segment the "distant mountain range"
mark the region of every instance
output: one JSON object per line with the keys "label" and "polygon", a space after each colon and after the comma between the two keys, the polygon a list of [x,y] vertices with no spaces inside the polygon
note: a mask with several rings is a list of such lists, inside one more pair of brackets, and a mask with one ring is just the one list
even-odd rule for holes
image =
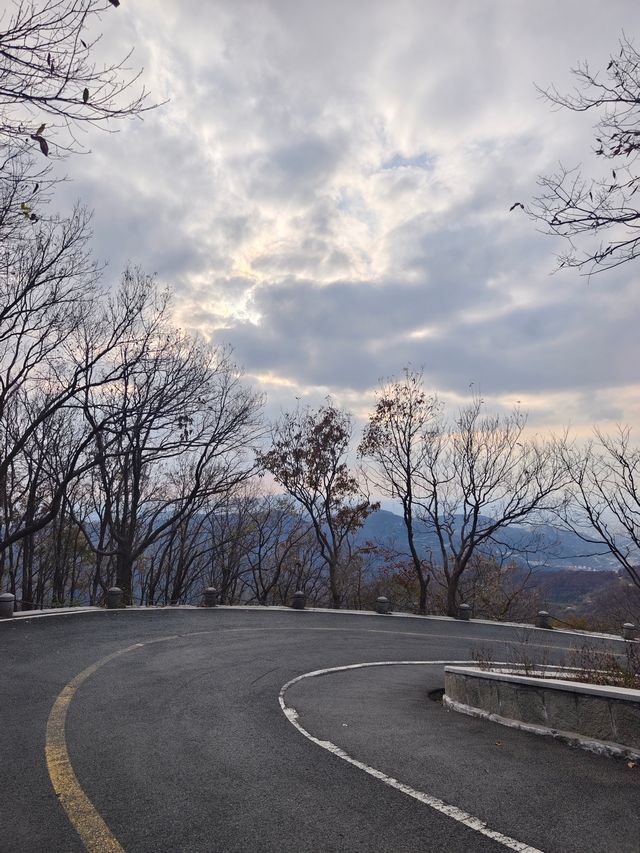
{"label": "distant mountain range", "polygon": [[[575,569],[592,570],[616,570],[620,567],[610,553],[602,546],[590,545],[581,540],[576,534],[551,525],[512,525],[498,533],[499,544],[489,544],[486,548],[494,553],[511,557],[518,562],[527,562],[541,570]],[[367,542],[373,542],[407,552],[406,533],[402,516],[387,510],[381,509],[369,516],[357,535],[357,543],[362,546]],[[414,521],[416,547],[421,555],[426,558],[431,551],[437,557],[439,547],[436,534],[432,526],[422,521]],[[462,517],[456,517],[457,525],[462,524]]]}

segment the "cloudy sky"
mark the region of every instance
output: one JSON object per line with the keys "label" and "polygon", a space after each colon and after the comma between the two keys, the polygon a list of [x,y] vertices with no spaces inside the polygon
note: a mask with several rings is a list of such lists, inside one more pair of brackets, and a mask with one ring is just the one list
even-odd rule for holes
{"label": "cloudy sky", "polygon": [[537,175],[558,165],[592,164],[591,116],[554,112],[533,85],[572,88],[570,68],[583,59],[603,69],[622,32],[640,41],[640,4],[635,0],[403,0],[207,0],[125,0],[104,15],[102,50],[113,59],[135,46],[131,66],[144,66],[144,82],[164,106],[115,134],[95,133],[86,140],[93,153],[67,164],[73,181],[64,192],[93,206],[96,254],[110,263],[107,277],[115,278],[128,260],[175,287],[178,322],[234,347],[236,360],[269,397],[271,411],[291,405],[297,395],[315,403],[328,393],[359,415],[366,411],[379,378],[398,374],[404,365],[423,366],[429,385],[454,402],[466,398],[471,386],[498,407],[521,401],[540,430],[570,423],[579,431],[621,420],[640,425],[639,375],[640,264],[588,279],[573,271],[553,274],[557,244],[510,204],[533,197]]}

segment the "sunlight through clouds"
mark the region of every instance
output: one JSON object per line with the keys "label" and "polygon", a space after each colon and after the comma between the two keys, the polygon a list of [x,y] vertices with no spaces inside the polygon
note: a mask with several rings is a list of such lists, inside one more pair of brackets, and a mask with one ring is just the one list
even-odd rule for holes
{"label": "sunlight through clouds", "polygon": [[574,272],[553,275],[555,245],[510,205],[532,197],[537,175],[562,161],[572,165],[590,156],[591,118],[553,112],[533,84],[571,86],[570,68],[586,57],[596,69],[605,65],[622,31],[640,37],[640,9],[634,0],[616,0],[605,8],[594,2],[449,2],[349,3],[282,0],[165,4],[141,0],[105,17],[105,43],[113,47],[136,45],[135,60],[145,65],[144,79],[163,107],[114,136],[90,133],[91,157],[77,164],[65,200],[80,196],[95,208],[94,228],[98,257],[110,259],[109,276],[115,279],[126,261],[137,263],[177,289],[178,322],[234,347],[235,357],[270,395],[276,387],[292,395],[330,393],[364,411],[379,377],[396,374],[409,362],[423,365],[429,382],[443,394],[463,399],[473,381],[496,403],[514,398],[528,403],[532,421],[549,427],[563,411],[579,429],[595,419],[639,419],[635,388],[640,291],[632,268],[588,280]]}

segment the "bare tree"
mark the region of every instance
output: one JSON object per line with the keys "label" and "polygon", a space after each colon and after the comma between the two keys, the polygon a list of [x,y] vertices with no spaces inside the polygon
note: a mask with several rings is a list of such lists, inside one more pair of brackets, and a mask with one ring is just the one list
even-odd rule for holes
{"label": "bare tree", "polygon": [[131,73],[127,66],[131,52],[119,60],[105,65],[91,57],[100,38],[92,29],[105,12],[112,13],[119,3],[102,3],[89,0],[42,0],[15,3],[13,14],[7,14],[0,30],[0,137],[12,140],[13,146],[22,145],[29,130],[31,135],[26,142],[30,147],[37,146],[46,157],[50,149],[41,117],[48,116],[67,130],[66,148],[76,143],[75,130],[80,123],[100,125],[107,121],[135,116],[150,108],[144,88],[134,93],[141,72]]}
{"label": "bare tree", "polygon": [[43,217],[51,186],[60,178],[51,175],[47,162],[70,152],[83,150],[77,132],[84,126],[94,126],[107,130],[115,121],[139,116],[153,107],[139,81],[141,72],[132,72],[127,66],[131,53],[113,62],[104,62],[96,56],[100,35],[96,28],[103,14],[116,14],[117,2],[94,2],[90,0],[27,0],[15,3],[12,11],[6,10],[0,19],[0,237],[4,243],[19,231],[33,227]]}
{"label": "bare tree", "polygon": [[[116,347],[131,336],[134,322],[149,296],[149,284],[143,279],[127,279],[114,298],[106,302],[100,299],[94,287],[94,269],[84,250],[84,222],[81,216],[46,231],[41,240],[29,242],[17,260],[0,268],[0,282],[6,299],[0,306],[0,430],[3,434],[0,462],[0,481],[7,476],[9,468],[28,452],[36,437],[46,432],[46,423],[59,417],[62,411],[75,409],[87,390],[118,380],[119,368],[111,359]],[[48,504],[39,512],[14,525],[11,533],[5,532],[0,541],[0,550],[42,528],[56,516],[68,485],[94,463],[86,454],[92,442],[92,432],[85,430],[78,439]]]}
{"label": "bare tree", "polygon": [[[12,495],[12,525],[3,531],[3,540],[11,539],[14,532],[19,532],[21,575],[20,589],[21,609],[28,610],[41,605],[45,589],[40,575],[39,596],[35,588],[39,571],[38,558],[38,543],[47,538],[42,532],[44,528],[40,519],[48,516],[52,504],[59,506],[56,515],[60,525],[65,524],[62,508],[70,479],[70,468],[74,469],[78,445],[83,440],[71,412],[60,410],[55,416],[45,419],[32,434],[14,463],[20,472],[23,492],[22,500],[16,500],[16,495]],[[24,408],[25,419],[14,424],[20,430],[26,422],[30,424],[33,419],[30,415],[34,397],[27,398]],[[59,580],[54,569],[49,580],[53,583]]]}
{"label": "bare tree", "polygon": [[211,545],[209,562],[206,574],[207,585],[217,587],[220,602],[224,604],[232,604],[239,600],[245,585],[245,579],[250,571],[247,559],[247,555],[254,541],[254,533],[251,517],[251,510],[254,499],[253,489],[249,488],[241,488],[220,501],[216,501],[210,508],[208,514],[207,536]]}
{"label": "bare tree", "polygon": [[[201,499],[194,502],[187,512],[177,519],[140,558],[137,565],[140,590],[139,596],[141,604],[159,604],[172,605],[189,601],[202,587],[204,576],[208,568],[213,544],[207,536],[207,498],[204,494]],[[191,473],[186,468],[182,475],[188,479]]]}
{"label": "bare tree", "polygon": [[282,564],[277,585],[272,589],[271,602],[285,605],[290,604],[292,594],[299,590],[305,592],[308,602],[314,606],[327,607],[330,601],[330,591],[328,580],[326,564],[320,553],[316,537],[312,527],[303,516],[303,521],[308,525],[304,534],[300,539],[296,538],[294,549],[288,553],[287,558]]}
{"label": "bare tree", "polygon": [[264,605],[272,598],[283,574],[299,560],[300,547],[307,538],[310,530],[310,523],[301,513],[290,497],[278,495],[268,495],[261,497],[256,497],[249,508],[249,517],[252,534],[246,556],[248,566],[247,583],[259,604]]}
{"label": "bare tree", "polygon": [[435,395],[429,396],[424,389],[422,372],[405,368],[403,378],[381,384],[375,409],[369,420],[359,447],[359,454],[373,463],[366,472],[374,487],[380,494],[400,500],[411,561],[419,586],[419,613],[426,613],[429,577],[429,564],[418,552],[415,539],[416,482],[427,459],[432,438],[431,431],[442,408]]}
{"label": "bare tree", "polygon": [[560,168],[558,172],[539,177],[540,194],[527,209],[530,215],[547,229],[548,233],[566,238],[568,249],[559,256],[559,267],[573,267],[590,272],[611,269],[634,259],[640,254],[640,211],[635,196],[640,184],[636,161],[640,150],[640,54],[632,42],[623,35],[617,53],[611,56],[604,72],[593,72],[586,61],[572,70],[578,84],[573,94],[562,95],[554,86],[541,92],[558,109],[599,114],[594,130],[594,154],[602,161],[600,170],[593,176],[585,175],[580,168]]}
{"label": "bare tree", "polygon": [[[95,570],[95,556],[92,550],[88,547],[80,527],[74,520],[74,514],[86,520],[89,510],[89,503],[85,485],[82,481],[76,480],[68,489],[59,513],[55,520],[41,532],[40,537],[42,541],[41,548],[45,562],[50,568],[50,588],[41,591],[49,596],[53,605],[73,604],[76,599],[86,602],[90,599],[92,582]],[[37,595],[38,607],[44,606],[44,596]]]}
{"label": "bare tree", "polygon": [[[472,565],[472,559],[484,548],[501,545],[500,534],[508,527],[528,520],[535,521],[543,511],[557,508],[562,502],[566,475],[560,454],[555,444],[526,438],[524,434],[526,419],[518,410],[506,416],[484,414],[482,400],[476,397],[468,406],[462,408],[452,426],[442,423],[432,431],[419,479],[421,517],[435,535],[437,545],[432,554],[444,576],[447,588],[446,609],[449,615],[456,616],[461,578]],[[535,533],[530,544],[522,540],[518,549],[525,551],[538,545]]]}
{"label": "bare tree", "polygon": [[[39,412],[38,397],[25,395],[13,399],[0,425],[4,445],[12,454],[11,462],[6,467],[1,500],[3,512],[0,521],[1,563],[12,569],[9,573],[10,589],[17,596],[22,610],[43,606],[45,599],[61,604],[68,595],[72,598],[80,583],[79,555],[84,549],[76,542],[78,530],[69,517],[67,503],[73,490],[74,502],[78,500],[77,478],[71,478],[69,468],[75,465],[78,447],[84,436],[83,425],[71,410],[63,409],[42,421],[22,445],[20,453],[14,454],[15,443],[32,424],[33,414]],[[58,513],[46,524],[41,523],[43,517],[48,517],[52,504],[59,504]],[[87,561],[82,559],[82,571],[88,568]]]}
{"label": "bare tree", "polygon": [[[49,174],[48,160],[80,148],[76,130],[85,123],[106,128],[109,120],[137,116],[149,107],[144,90],[136,92],[138,75],[126,70],[126,59],[105,65],[94,56],[98,37],[91,29],[103,12],[112,11],[117,2],[94,3],[89,0],[29,0],[13,4],[0,17],[0,429],[1,433],[0,482],[24,473],[34,441],[41,440],[63,411],[73,407],[84,388],[115,378],[108,368],[108,355],[125,336],[146,297],[141,288],[123,289],[111,303],[97,290],[98,271],[86,248],[90,235],[88,213],[77,207],[67,219],[51,216],[44,218],[42,208],[56,179]],[[3,553],[23,537],[32,536],[57,517],[68,486],[93,463],[86,455],[93,437],[85,430],[47,503],[30,503],[20,524],[17,502],[6,508],[0,547]]]}
{"label": "bare tree", "polygon": [[[48,214],[45,206],[60,175],[50,171],[50,161],[84,149],[78,131],[89,126],[110,130],[116,120],[139,117],[151,107],[138,73],[127,68],[130,54],[104,62],[98,47],[101,15],[116,14],[117,0],[20,0],[0,14],[0,479],[3,505],[0,539],[0,573],[5,566],[14,590],[16,583],[16,555],[21,555],[23,600],[45,595],[41,572],[34,592],[35,550],[53,521],[60,561],[53,569],[52,585],[56,599],[63,595],[68,581],[72,595],[78,581],[74,566],[62,555],[68,494],[95,465],[94,443],[106,424],[78,420],[78,409],[96,390],[122,378],[112,358],[117,346],[125,345],[151,291],[143,277],[128,276],[112,299],[98,288],[99,272],[88,251],[90,216],[78,206],[67,219]],[[102,555],[97,558],[91,597],[96,598]],[[99,542],[105,547],[107,530],[101,528]]]}
{"label": "bare tree", "polygon": [[307,513],[313,527],[320,552],[328,570],[332,606],[339,609],[342,600],[339,576],[340,564],[349,557],[349,539],[362,525],[369,514],[378,508],[363,493],[357,479],[350,471],[347,462],[353,427],[350,416],[329,403],[317,410],[301,409],[288,413],[273,427],[271,448],[260,456],[260,463],[301,507]]}
{"label": "bare tree", "polygon": [[571,446],[564,447],[564,459],[571,482],[572,500],[564,517],[568,526],[586,542],[606,546],[636,587],[640,591],[640,449],[631,445],[631,432],[629,427],[619,426],[616,434],[610,437],[597,429],[595,439],[582,449]]}
{"label": "bare tree", "polygon": [[523,622],[532,621],[534,616],[541,608],[540,594],[533,588],[532,581],[534,574],[532,567],[516,562],[513,558],[504,560],[494,554],[484,554],[479,552],[474,555],[469,569],[463,577],[461,585],[461,592],[465,602],[471,605],[475,616],[499,621],[508,619]]}
{"label": "bare tree", "polygon": [[[184,517],[205,496],[227,494],[250,476],[253,462],[246,455],[257,433],[260,399],[244,386],[228,352],[206,346],[170,326],[166,320],[167,301],[162,298],[139,315],[131,336],[114,351],[112,358],[118,379],[85,391],[84,413],[92,433],[103,509],[116,562],[116,584],[124,590],[126,600],[131,601],[134,564],[159,537]],[[91,532],[87,530],[87,540],[93,544]]]}

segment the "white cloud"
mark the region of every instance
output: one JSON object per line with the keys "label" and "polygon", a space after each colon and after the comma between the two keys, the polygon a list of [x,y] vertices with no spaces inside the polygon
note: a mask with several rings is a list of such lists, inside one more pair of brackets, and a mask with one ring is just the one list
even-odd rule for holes
{"label": "white cloud", "polygon": [[113,276],[129,259],[176,286],[180,321],[230,342],[247,370],[272,395],[330,392],[359,406],[379,377],[397,373],[406,362],[424,365],[430,381],[446,395],[462,395],[473,380],[495,401],[516,397],[531,401],[532,418],[547,426],[563,408],[577,425],[612,415],[638,419],[634,394],[639,293],[631,267],[589,282],[575,274],[551,275],[555,245],[509,205],[532,196],[536,175],[563,160],[571,165],[590,156],[590,117],[554,113],[537,95],[533,83],[571,86],[569,68],[585,57],[602,67],[622,31],[640,36],[640,8],[635,0],[538,2],[403,0],[397,3],[287,0],[156,3],[140,0],[105,15],[102,49],[121,53],[133,43],[155,97],[171,101],[116,135],[92,134],[93,155],[73,162],[74,183],[64,192],[82,197],[95,208],[96,254],[110,259]]}

